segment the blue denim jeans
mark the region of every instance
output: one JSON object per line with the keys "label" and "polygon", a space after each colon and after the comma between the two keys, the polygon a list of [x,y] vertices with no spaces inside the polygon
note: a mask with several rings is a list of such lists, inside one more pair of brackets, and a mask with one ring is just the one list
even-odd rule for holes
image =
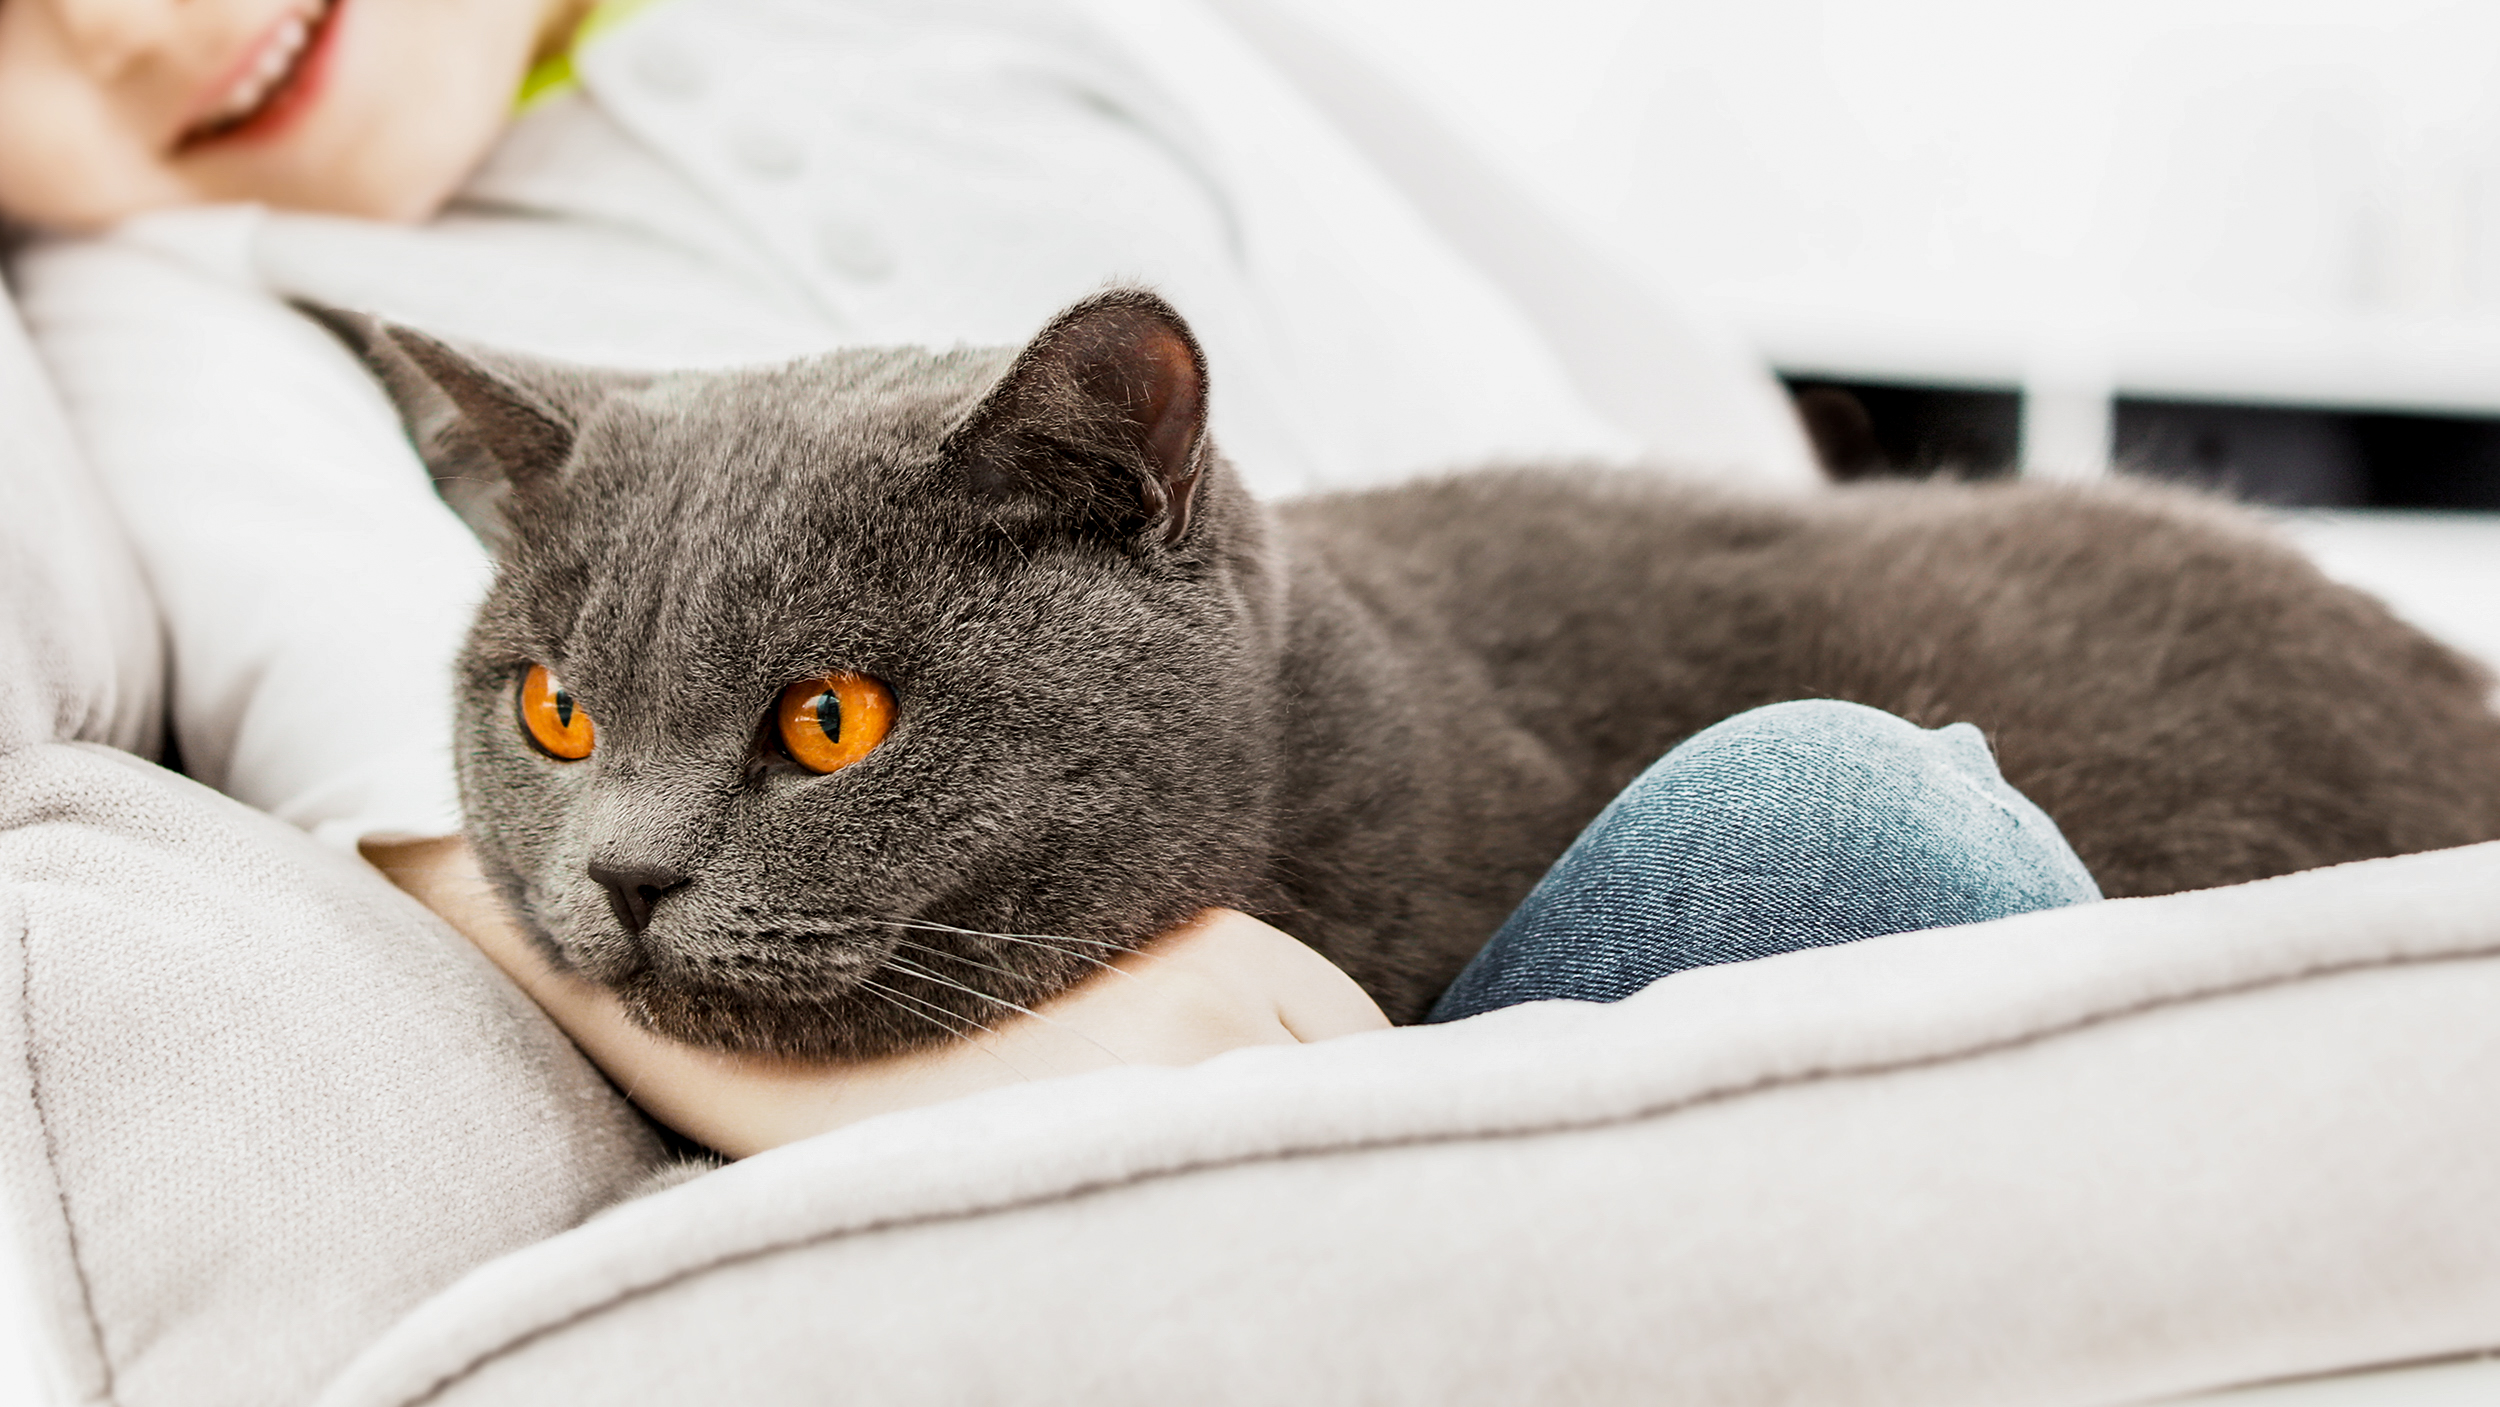
{"label": "blue denim jeans", "polygon": [[1615,1001],[1674,971],[1880,935],[1973,922],[2099,898],[2098,887],[2049,817],[2004,781],[1979,730],[1966,723],[1928,731],[1875,708],[1815,699],[1767,706],[1731,717],[1687,739],[1641,775],[1592,822],[1440,999],[1428,1020],[1446,1021],[1541,998]]}

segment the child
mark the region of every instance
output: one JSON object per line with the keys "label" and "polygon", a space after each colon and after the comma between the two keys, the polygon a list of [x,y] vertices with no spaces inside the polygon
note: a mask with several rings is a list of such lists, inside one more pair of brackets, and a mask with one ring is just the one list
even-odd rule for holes
{"label": "child", "polygon": [[[453,336],[580,360],[654,366],[763,361],[854,343],[1019,343],[1055,309],[1115,277],[1152,281],[1188,312],[1216,367],[1215,436],[1262,492],[1340,486],[1408,469],[1501,456],[1619,456],[1626,441],[1586,407],[1531,325],[1205,14],[1173,0],[609,0],[7,0],[0,4],[0,210],[22,225],[99,237],[39,241],[15,265],[27,317],[148,567],[171,632],[176,736],[191,774],[339,843],[354,843],[488,947],[637,1096],[678,1126],[732,1153],[961,1089],[1113,1059],[1180,1062],[1254,1040],[1311,1039],[1381,1023],[1349,980],[1295,942],[1239,915],[1215,915],[988,1039],[862,1069],[797,1071],[667,1046],[630,1027],[603,997],[548,969],[475,888],[450,788],[446,669],[488,568],[476,544],[435,498],[394,417],[354,362],[282,303],[289,296],[372,309]],[[1608,866],[1585,858],[1683,814],[1700,750],[1681,750],[1602,822],[1453,993],[1450,1016],[1528,996],[1598,994],[1555,956],[1619,951],[1615,990],[1681,962],[1650,927],[1565,902]],[[1793,713],[1738,723],[1736,738],[1823,739],[1796,797],[1829,799],[1829,779],[1876,770],[2002,789],[1975,742],[1886,720],[1870,734]],[[2043,819],[2024,833],[2028,866],[2063,881],[1936,912],[1973,917],[2090,889]],[[1948,863],[1874,875],[1886,896],[1960,892],[1941,875],[1996,872],[1999,851],[1954,840],[1925,848]],[[1937,835],[1938,816],[1915,809],[1808,835]],[[1776,923],[1747,953],[1882,930]],[[1712,827],[1697,861],[1742,847]],[[1652,875],[1659,903],[1693,891]],[[1874,908],[1837,885],[1843,916]]]}

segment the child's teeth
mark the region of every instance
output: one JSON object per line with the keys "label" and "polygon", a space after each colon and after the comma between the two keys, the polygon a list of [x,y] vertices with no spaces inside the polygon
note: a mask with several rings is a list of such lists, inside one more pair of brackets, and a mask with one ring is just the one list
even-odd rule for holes
{"label": "child's teeth", "polygon": [[252,68],[229,94],[209,120],[212,124],[228,122],[254,111],[288,73],[309,41],[311,34],[311,21],[300,16],[290,18],[273,37]]}

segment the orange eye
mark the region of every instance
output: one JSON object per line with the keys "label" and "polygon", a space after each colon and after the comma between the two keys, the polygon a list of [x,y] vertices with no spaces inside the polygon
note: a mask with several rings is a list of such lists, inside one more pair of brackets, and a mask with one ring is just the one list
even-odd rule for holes
{"label": "orange eye", "polygon": [[795,683],[784,690],[776,709],[781,739],[792,759],[813,772],[830,773],[860,760],[881,742],[891,728],[895,710],[894,696],[884,684],[862,675],[844,672]]}
{"label": "orange eye", "polygon": [[590,755],[595,745],[595,729],[591,718],[545,667],[533,664],[522,677],[517,696],[517,711],[523,730],[542,751],[561,760],[579,760]]}

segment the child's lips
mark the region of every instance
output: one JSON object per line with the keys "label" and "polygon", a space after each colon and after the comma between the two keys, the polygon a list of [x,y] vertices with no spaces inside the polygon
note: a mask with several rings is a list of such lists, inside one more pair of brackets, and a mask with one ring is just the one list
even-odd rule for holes
{"label": "child's lips", "polygon": [[199,115],[186,123],[176,143],[178,150],[188,150],[207,142],[246,133],[291,104],[285,100],[300,93],[329,32],[338,0],[321,0],[308,9],[293,11],[279,18],[234,63],[196,109]]}

